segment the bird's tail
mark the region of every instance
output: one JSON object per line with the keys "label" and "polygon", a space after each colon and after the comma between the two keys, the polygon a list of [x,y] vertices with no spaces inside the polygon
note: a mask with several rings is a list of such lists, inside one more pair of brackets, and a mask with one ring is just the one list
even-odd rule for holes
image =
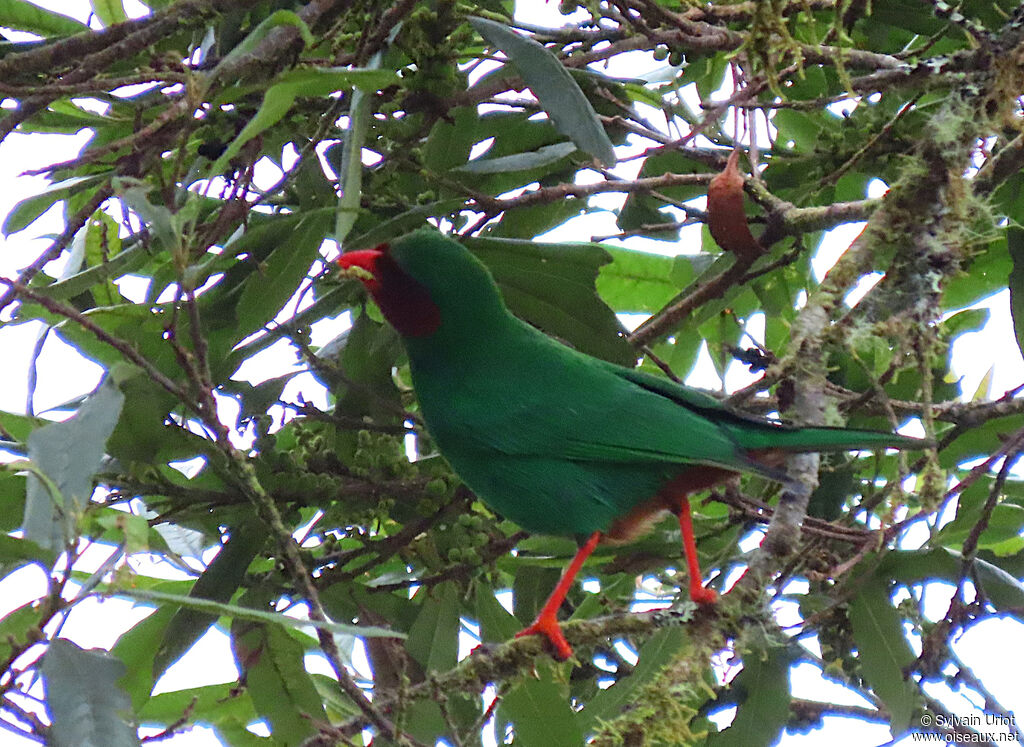
{"label": "bird's tail", "polygon": [[871,450],[887,448],[904,449],[923,449],[934,445],[932,441],[885,432],[837,427],[792,427],[780,425],[767,425],[757,428],[744,427],[728,427],[737,443],[746,450],[774,449],[789,452]]}

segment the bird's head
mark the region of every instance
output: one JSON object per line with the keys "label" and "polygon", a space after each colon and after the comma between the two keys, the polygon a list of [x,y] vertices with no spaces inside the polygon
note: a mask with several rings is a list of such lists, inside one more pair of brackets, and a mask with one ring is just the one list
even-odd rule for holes
{"label": "bird's head", "polygon": [[461,320],[484,319],[493,313],[507,314],[496,285],[487,269],[462,245],[432,229],[422,229],[375,248],[343,253],[337,261],[341,267],[352,271],[370,292],[385,317],[404,338],[431,337],[446,320]]}

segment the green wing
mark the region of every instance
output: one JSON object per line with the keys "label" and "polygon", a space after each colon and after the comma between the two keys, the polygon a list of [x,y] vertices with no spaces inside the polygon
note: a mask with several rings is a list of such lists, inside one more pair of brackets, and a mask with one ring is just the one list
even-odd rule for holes
{"label": "green wing", "polygon": [[918,440],[884,433],[830,428],[794,428],[732,412],[711,396],[647,374],[581,355],[525,325],[512,338],[502,336],[502,351],[493,351],[476,364],[468,361],[455,378],[447,377],[440,383],[448,396],[421,397],[421,401],[448,401],[448,408],[431,414],[430,421],[440,441],[484,444],[502,454],[588,462],[705,464],[740,471],[756,471],[778,480],[781,474],[750,459],[748,451],[773,448],[789,451],[834,450],[922,445]]}
{"label": "green wing", "polygon": [[930,441],[879,431],[822,426],[806,427],[791,426],[745,414],[728,408],[722,402],[703,392],[633,369],[628,369],[608,364],[624,378],[647,390],[657,393],[715,422],[733,436],[738,444],[746,449],[758,449],[775,448],[787,451],[835,451],[886,448],[925,448],[930,445]]}

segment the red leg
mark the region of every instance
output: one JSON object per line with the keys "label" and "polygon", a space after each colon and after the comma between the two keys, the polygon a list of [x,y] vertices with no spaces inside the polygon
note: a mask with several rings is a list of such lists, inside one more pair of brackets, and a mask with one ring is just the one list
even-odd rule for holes
{"label": "red leg", "polygon": [[699,564],[692,524],[690,505],[687,497],[683,497],[680,501],[678,516],[689,577],[689,590],[691,601],[700,604],[714,604],[717,600],[717,593],[713,590],[702,587],[702,575]]}
{"label": "red leg", "polygon": [[573,655],[573,651],[562,633],[557,620],[557,613],[581,567],[597,546],[601,538],[601,532],[597,531],[593,533],[579,550],[573,559],[532,624],[515,635],[517,638],[528,635],[544,635],[555,649],[556,658],[564,662]]}

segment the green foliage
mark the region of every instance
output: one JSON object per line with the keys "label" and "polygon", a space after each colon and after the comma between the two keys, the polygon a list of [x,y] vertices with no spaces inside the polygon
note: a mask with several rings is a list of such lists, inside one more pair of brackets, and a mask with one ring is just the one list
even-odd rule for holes
{"label": "green foliage", "polygon": [[[941,711],[929,683],[959,688],[998,717],[1002,693],[952,650],[968,626],[1020,626],[1024,604],[1024,486],[1004,467],[1024,449],[1024,410],[1017,392],[962,391],[950,360],[957,341],[1000,322],[990,296],[1008,291],[1017,346],[1024,349],[1024,146],[1020,134],[1017,3],[965,0],[952,12],[918,1],[821,3],[562,2],[583,21],[542,28],[506,3],[202,3],[156,0],[149,15],[131,21],[118,0],[90,2],[92,25],[20,0],[0,0],[0,27],[40,37],[0,41],[0,146],[84,132],[81,152],[66,164],[37,151],[39,180],[1,217],[7,255],[40,259],[0,273],[0,345],[16,377],[30,356],[32,401],[69,400],[51,412],[0,412],[0,574],[7,585],[32,575],[32,599],[0,604],[0,715],[9,730],[57,745],[138,745],[137,724],[178,734],[204,724],[228,745],[328,743],[475,744],[483,732],[518,745],[771,744],[851,714],[886,725],[897,740]],[[887,431],[915,420],[937,451],[827,456],[816,483],[786,486],[802,526],[780,556],[740,550],[772,517],[779,486],[754,476],[693,501],[700,554],[722,596],[716,612],[688,613],[677,522],[667,518],[635,542],[598,548],[560,611],[577,660],[556,665],[533,638],[509,641],[538,611],[576,547],[572,538],[529,536],[478,502],[438,454],[422,425],[401,342],[357,284],[330,271],[337,249],[369,249],[429,223],[456,234],[492,271],[511,309],[532,324],[590,355],[686,379],[706,351],[727,391],[744,364],[758,381],[733,404],[758,413]],[[747,264],[712,240],[703,196],[735,146],[748,173],[742,216],[765,250]],[[229,638],[238,668],[221,682],[152,695],[158,678],[214,627]],[[120,635],[110,653],[78,648],[64,622],[101,596],[104,627]],[[801,699],[790,679],[796,665],[841,684],[865,706]],[[823,278],[812,261],[831,229],[864,220],[866,228]],[[105,370],[101,385],[64,362],[74,352]],[[173,582],[139,561],[146,553],[189,575]],[[948,611],[924,604],[932,588],[952,589]],[[333,676],[310,673],[310,653],[329,658]],[[637,600],[683,610],[634,614]],[[140,623],[123,612],[133,602],[153,609]],[[877,179],[890,189],[883,199],[866,199]],[[459,660],[473,634],[483,647]],[[721,585],[748,568],[732,592]],[[630,337],[637,314],[652,317]]]}

